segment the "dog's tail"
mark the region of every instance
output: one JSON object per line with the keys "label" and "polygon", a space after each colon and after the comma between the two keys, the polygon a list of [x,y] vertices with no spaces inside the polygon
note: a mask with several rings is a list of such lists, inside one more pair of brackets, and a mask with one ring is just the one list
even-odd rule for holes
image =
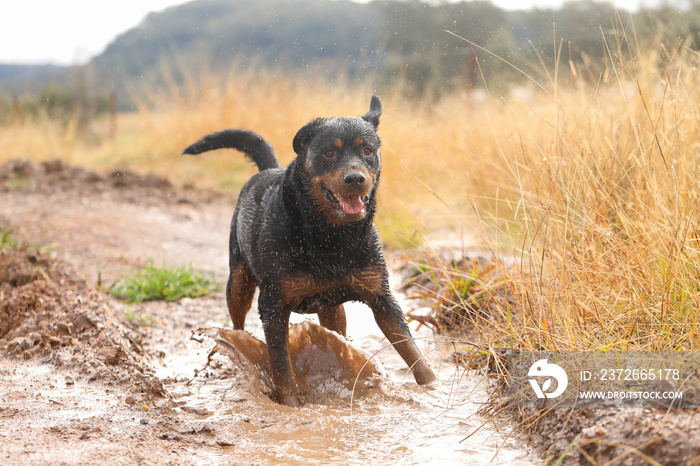
{"label": "dog's tail", "polygon": [[279,167],[279,163],[270,144],[260,136],[253,132],[247,130],[233,129],[229,129],[210,134],[186,148],[182,154],[197,155],[207,151],[226,148],[235,149],[244,153],[251,161],[255,163],[260,171]]}

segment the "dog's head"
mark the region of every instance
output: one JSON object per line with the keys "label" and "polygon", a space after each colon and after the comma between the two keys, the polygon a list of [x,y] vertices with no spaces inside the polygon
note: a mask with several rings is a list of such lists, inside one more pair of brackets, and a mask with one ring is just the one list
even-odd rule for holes
{"label": "dog's head", "polygon": [[310,181],[310,195],[317,210],[322,213],[328,222],[334,225],[340,225],[361,220],[373,213],[376,191],[381,167],[380,150],[380,140],[377,134],[377,129],[382,109],[380,100],[374,95],[371,100],[369,111],[361,117],[318,118],[310,122],[300,129],[293,140],[293,147],[301,164],[301,168]]}

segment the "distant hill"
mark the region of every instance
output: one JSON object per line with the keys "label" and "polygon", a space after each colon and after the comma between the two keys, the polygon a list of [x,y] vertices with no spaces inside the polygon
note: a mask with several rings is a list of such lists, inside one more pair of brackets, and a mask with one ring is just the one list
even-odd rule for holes
{"label": "distant hill", "polygon": [[228,70],[233,66],[247,66],[272,67],[300,70],[326,66],[323,72],[333,72],[338,65],[350,72],[369,66],[376,67],[377,63],[370,63],[379,46],[377,32],[383,22],[383,17],[377,10],[376,4],[363,5],[346,0],[259,0],[252,2],[237,0],[197,0],[150,15],[137,27],[116,38],[92,64],[104,81],[115,83],[135,77],[146,83],[160,80],[165,70],[174,74],[197,73],[202,66],[214,71]]}
{"label": "distant hill", "polygon": [[[59,81],[66,85],[67,81],[67,67],[52,65],[22,65],[0,64],[0,88],[11,91],[30,90],[35,92],[46,86],[50,82],[54,82]],[[33,83],[28,87],[28,83]]]}
{"label": "distant hill", "polygon": [[[629,27],[630,16],[622,10],[617,16],[610,2],[601,3],[590,0],[568,1],[560,10],[505,11],[484,0],[461,2],[424,2],[417,0],[387,0],[361,4],[346,0],[197,0],[148,15],[141,24],[118,37],[82,71],[56,67],[0,65],[0,92],[39,92],[50,83],[55,86],[66,85],[77,79],[92,84],[91,93],[103,95],[116,90],[123,105],[126,91],[199,76],[203,69],[215,73],[228,71],[234,67],[280,70],[291,73],[305,72],[319,75],[374,76],[380,85],[400,75],[420,94],[430,82],[435,90],[482,79],[501,85],[519,77],[510,66],[480,49],[484,48],[518,66],[543,73],[539,51],[550,66],[554,63],[553,50],[562,45],[568,61],[593,63],[607,59],[602,37],[606,35],[609,44],[616,44],[614,35]],[[651,34],[650,16],[645,12],[634,15],[635,31],[641,39],[646,36],[656,40],[663,34],[676,43],[690,34],[695,38],[687,43],[700,45],[700,34],[694,24],[700,24],[699,5],[682,16],[668,6],[654,12],[662,25]],[[447,30],[464,37],[469,43],[449,34]],[[479,75],[474,72],[478,57]],[[615,22],[623,21],[624,29]]]}

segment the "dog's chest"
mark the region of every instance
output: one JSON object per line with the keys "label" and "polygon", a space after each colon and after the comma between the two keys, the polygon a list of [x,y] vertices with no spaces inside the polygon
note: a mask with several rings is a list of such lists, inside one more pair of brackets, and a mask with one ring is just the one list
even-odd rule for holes
{"label": "dog's chest", "polygon": [[346,301],[357,300],[366,300],[382,293],[384,278],[384,270],[380,268],[369,268],[334,278],[328,278],[320,279],[310,275],[292,274],[282,277],[281,286],[284,300],[298,312],[318,312],[318,306],[334,306]]}

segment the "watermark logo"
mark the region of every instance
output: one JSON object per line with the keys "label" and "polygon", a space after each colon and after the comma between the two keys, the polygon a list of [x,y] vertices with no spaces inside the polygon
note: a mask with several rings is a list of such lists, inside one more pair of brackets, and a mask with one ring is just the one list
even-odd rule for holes
{"label": "watermark logo", "polygon": [[[694,396],[700,384],[700,351],[675,351],[671,352],[649,351],[612,351],[514,351],[507,354],[508,387],[507,392],[508,402],[513,406],[530,406],[533,400],[545,402],[548,407],[566,409],[573,407],[589,408],[613,406],[623,408],[670,407],[689,411],[700,409],[700,396]],[[689,397],[685,390],[693,390]]]}
{"label": "watermark logo", "polygon": [[[563,394],[568,384],[568,377],[566,373],[560,366],[548,362],[547,359],[540,359],[531,366],[528,373],[529,382],[538,398],[555,398]],[[541,387],[534,377],[538,378],[547,377]],[[548,391],[552,388],[552,379],[556,380],[556,389],[551,392]]]}

